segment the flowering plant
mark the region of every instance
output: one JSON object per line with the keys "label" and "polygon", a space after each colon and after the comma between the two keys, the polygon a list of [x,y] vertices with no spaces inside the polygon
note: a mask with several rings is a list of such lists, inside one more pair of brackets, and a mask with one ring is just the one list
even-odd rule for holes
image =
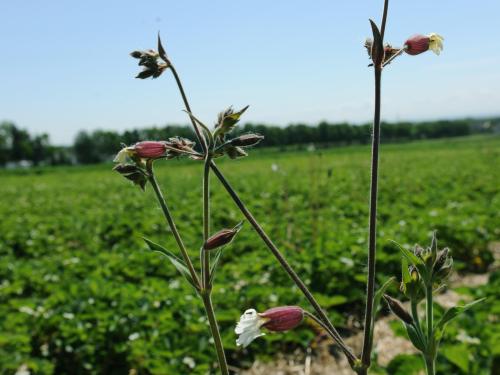
{"label": "flowering plant", "polygon": [[[157,78],[167,71],[172,72],[194,131],[199,147],[193,141],[177,137],[164,141],[143,141],[131,146],[124,146],[114,160],[117,164],[114,170],[144,189],[148,183],[153,188],[166,220],[179,248],[180,256],[145,238],[149,248],[166,256],[183,277],[190,283],[203,302],[210,327],[221,373],[227,375],[229,371],[214,309],[211,298],[216,271],[224,248],[233,241],[242,227],[242,222],[231,228],[224,228],[211,235],[210,186],[210,173],[215,175],[236,205],[282,267],[310,303],[314,313],[298,306],[278,306],[259,313],[254,309],[246,309],[235,328],[237,346],[247,347],[253,340],[264,335],[263,330],[278,332],[288,331],[296,327],[306,318],[314,320],[340,348],[347,359],[353,371],[360,375],[367,374],[371,364],[374,335],[374,319],[383,296],[390,308],[404,323],[410,339],[417,349],[421,351],[427,365],[427,374],[434,374],[434,362],[438,346],[445,324],[460,312],[471,306],[456,308],[446,315],[434,326],[433,321],[432,298],[433,288],[452,268],[448,250],[437,251],[435,237],[429,251],[416,250],[413,254],[402,248],[403,257],[403,276],[402,291],[410,298],[412,305],[412,314],[408,313],[401,303],[385,293],[392,279],[375,291],[376,239],[379,147],[380,140],[381,78],[383,69],[404,52],[410,55],[417,55],[431,49],[438,55],[443,47],[443,38],[437,34],[416,35],[406,40],[401,48],[396,48],[389,44],[383,44],[389,0],[385,0],[382,20],[380,28],[370,19],[373,38],[364,42],[374,71],[375,85],[375,103],[373,127],[370,199],[369,209],[369,238],[366,306],[364,324],[362,352],[358,355],[348,346],[333,324],[328,315],[261,226],[215,163],[216,159],[225,156],[234,159],[248,156],[247,148],[258,144],[264,138],[257,134],[246,134],[232,138],[232,132],[249,106],[236,111],[231,107],[219,113],[213,130],[194,115],[176,69],[166,52],[158,35],[158,50],[135,51],[130,54],[139,61],[138,65],[144,68],[136,78]],[[156,178],[153,166],[155,161],[183,156],[203,163],[203,189],[202,193],[203,235],[200,244],[198,267],[193,262],[179,232]],[[425,335],[419,321],[417,305],[425,294],[427,305],[426,321],[428,328]]]}

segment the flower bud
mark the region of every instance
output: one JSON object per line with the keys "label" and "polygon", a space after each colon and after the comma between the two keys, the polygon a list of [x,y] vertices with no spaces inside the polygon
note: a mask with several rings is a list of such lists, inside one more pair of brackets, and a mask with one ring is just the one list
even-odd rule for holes
{"label": "flower bud", "polygon": [[405,42],[405,52],[410,55],[417,55],[421,53],[425,52],[430,49],[437,55],[439,55],[443,48],[443,42],[444,38],[436,33],[430,33],[432,34],[426,35],[417,34],[411,37]]}
{"label": "flower bud", "polygon": [[134,58],[139,59],[143,56],[143,52],[137,50],[132,52],[131,51],[130,56]]}
{"label": "flower bud", "polygon": [[235,159],[248,156],[248,155],[245,151],[245,150],[240,147],[232,146],[233,145],[228,145],[224,147],[224,150],[228,156],[232,159]]}
{"label": "flower bud", "polygon": [[135,144],[133,148],[134,152],[138,157],[146,159],[151,158],[156,158],[164,156],[166,151],[166,147],[165,142],[157,141],[143,141]]}
{"label": "flower bud", "polygon": [[267,321],[262,326],[271,331],[286,331],[292,329],[296,327],[302,322],[304,315],[303,309],[297,306],[283,306],[279,307],[273,308],[267,310],[259,315]]}
{"label": "flower bud", "polygon": [[400,319],[404,322],[408,324],[413,324],[413,319],[411,316],[406,310],[401,303],[401,302],[393,298],[386,294],[384,294],[384,298],[388,304],[391,311]]}
{"label": "flower bud", "polygon": [[434,264],[433,271],[435,273],[439,272],[443,267],[448,259],[449,249],[447,248],[444,249],[439,251],[437,254],[436,260]]}
{"label": "flower bud", "polygon": [[218,232],[207,239],[202,249],[209,251],[226,245],[230,243],[241,228],[242,223],[240,223],[231,229],[223,229]]}
{"label": "flower bud", "polygon": [[262,140],[264,139],[264,136],[256,134],[245,134],[233,139],[230,141],[231,145],[236,146],[244,147],[253,146],[257,144]]}

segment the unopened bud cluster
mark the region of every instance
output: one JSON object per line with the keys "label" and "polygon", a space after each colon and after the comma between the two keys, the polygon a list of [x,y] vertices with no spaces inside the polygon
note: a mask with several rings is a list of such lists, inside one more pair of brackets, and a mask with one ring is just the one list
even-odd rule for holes
{"label": "unopened bud cluster", "polygon": [[168,67],[166,63],[159,60],[160,56],[158,52],[154,50],[150,49],[145,51],[133,51],[130,55],[134,58],[139,59],[138,65],[143,67],[143,70],[135,78],[145,79],[150,77],[155,78],[159,77]]}

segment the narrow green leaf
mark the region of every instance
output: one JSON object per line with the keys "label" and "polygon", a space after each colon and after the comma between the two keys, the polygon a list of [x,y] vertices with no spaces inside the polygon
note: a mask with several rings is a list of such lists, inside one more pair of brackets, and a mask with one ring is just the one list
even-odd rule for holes
{"label": "narrow green leaf", "polygon": [[377,290],[374,296],[373,307],[374,317],[372,321],[372,326],[370,332],[371,332],[370,341],[370,349],[372,346],[374,331],[375,319],[377,315],[378,310],[383,295],[389,287],[396,279],[395,277],[391,277]]}
{"label": "narrow green leaf", "polygon": [[223,248],[221,248],[217,250],[215,255],[213,261],[210,271],[210,285],[212,285],[215,277],[215,273],[219,262],[221,257]]}
{"label": "narrow green leaf", "polygon": [[416,329],[413,325],[407,324],[405,323],[406,330],[409,338],[412,343],[416,348],[422,352],[426,352],[425,344],[422,340]]}
{"label": "narrow green leaf", "polygon": [[143,237],[143,239],[151,250],[159,253],[167,257],[174,266],[186,279],[196,290],[197,287],[193,280],[189,271],[183,260],[179,258],[171,252],[160,245],[153,242],[148,239]]}
{"label": "narrow green leaf", "polygon": [[445,312],[441,318],[437,323],[435,329],[439,331],[443,330],[446,324],[455,318],[462,313],[468,310],[477,304],[485,300],[485,298],[480,299],[463,306],[456,306],[449,309]]}
{"label": "narrow green leaf", "polygon": [[398,243],[392,240],[389,241],[391,242],[397,246],[400,250],[405,258],[412,264],[419,265],[424,264],[423,260],[421,259],[410,251],[404,248]]}
{"label": "narrow green leaf", "polygon": [[408,267],[408,261],[404,256],[401,261],[402,269],[402,280],[405,285],[410,282],[411,282],[411,276]]}
{"label": "narrow green leaf", "polygon": [[159,55],[163,61],[164,61],[168,64],[169,63],[168,58],[166,54],[166,52],[162,44],[160,36],[160,34],[158,31],[158,51]]}

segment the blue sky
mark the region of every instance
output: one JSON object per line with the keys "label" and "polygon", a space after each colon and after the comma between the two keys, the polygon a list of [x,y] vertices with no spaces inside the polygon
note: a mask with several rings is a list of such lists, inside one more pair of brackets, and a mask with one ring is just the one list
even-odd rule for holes
{"label": "blue sky", "polygon": [[[197,1],[25,1],[0,1],[0,120],[10,120],[34,133],[47,132],[55,144],[70,144],[79,129],[113,129],[118,130],[170,123],[187,123],[177,91],[169,73],[157,80],[137,80],[133,78],[138,71],[135,61],[127,55],[133,49],[155,48],[157,31],[161,32],[167,51],[182,77],[194,111],[200,117],[211,124],[219,111],[230,105],[239,107],[250,104],[244,120],[280,125],[296,122],[316,123],[321,120],[363,122],[372,118],[372,71],[366,67],[368,60],[362,45],[365,37],[371,34],[367,18],[380,19],[382,1],[231,1],[227,0]],[[383,73],[383,119],[388,120],[412,120],[500,114],[500,2],[496,0],[446,0],[394,1],[390,4],[386,40],[396,45],[415,33],[437,32],[445,37],[445,49],[440,57],[428,53],[415,57],[403,56]]]}

